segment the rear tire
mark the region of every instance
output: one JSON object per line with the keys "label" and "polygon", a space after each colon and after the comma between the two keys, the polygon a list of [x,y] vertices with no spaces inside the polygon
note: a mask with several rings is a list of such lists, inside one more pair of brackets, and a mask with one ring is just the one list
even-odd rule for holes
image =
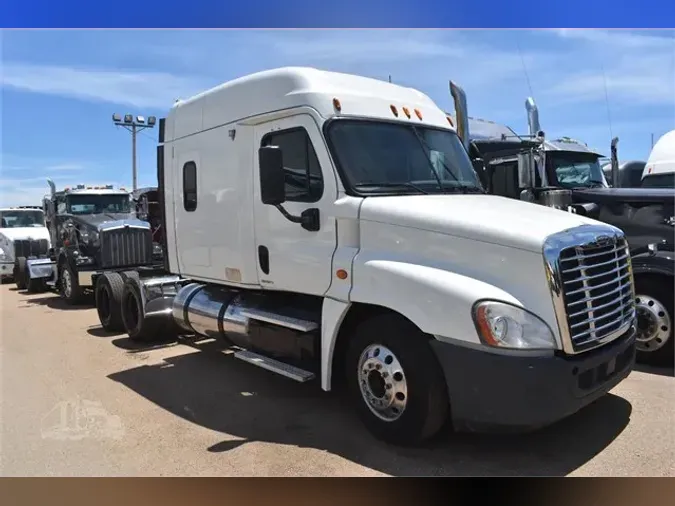
{"label": "rear tire", "polygon": [[156,319],[146,318],[141,295],[141,288],[139,278],[133,276],[128,276],[124,284],[121,300],[121,315],[124,328],[132,341],[148,343],[161,340],[168,327],[167,322],[160,319]]}
{"label": "rear tire", "polygon": [[429,338],[408,320],[398,315],[384,314],[369,319],[358,325],[346,355],[346,378],[350,396],[364,424],[375,437],[389,443],[399,445],[412,445],[419,444],[434,437],[444,425],[449,415],[449,402],[445,380],[440,366],[429,344]]}
{"label": "rear tire", "polygon": [[19,257],[15,265],[14,274],[14,280],[18,290],[24,290],[27,288],[26,277],[26,257]]}
{"label": "rear tire", "polygon": [[635,277],[637,311],[638,313],[638,333],[636,362],[654,366],[673,366],[675,351],[675,341],[673,332],[675,325],[675,318],[673,314],[674,299],[672,287],[673,278],[669,277],[649,275],[639,275]]}
{"label": "rear tire", "polygon": [[122,295],[124,286],[124,281],[121,275],[116,272],[106,272],[97,279],[95,293],[96,307],[100,322],[103,328],[109,332],[119,332],[125,330],[121,314]]}

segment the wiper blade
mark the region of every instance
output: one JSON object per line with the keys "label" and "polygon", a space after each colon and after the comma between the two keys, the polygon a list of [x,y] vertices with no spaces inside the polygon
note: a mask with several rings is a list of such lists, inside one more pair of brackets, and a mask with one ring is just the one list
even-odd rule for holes
{"label": "wiper blade", "polygon": [[453,192],[460,192],[465,194],[470,193],[479,193],[484,194],[487,192],[483,189],[478,187],[473,186],[461,185],[455,186],[445,186],[444,189]]}
{"label": "wiper blade", "polygon": [[[412,126],[413,129],[422,147],[431,169],[439,185],[439,189],[443,192],[445,191],[446,187],[442,184],[441,179],[433,165],[430,155],[431,149],[429,145],[424,138],[420,135],[415,126]],[[473,192],[475,187],[463,184],[459,177],[453,172],[443,160],[440,160],[442,166],[447,174],[449,174],[459,185],[459,187],[463,189],[464,193],[471,191]],[[486,193],[485,191],[478,189],[482,193]]]}
{"label": "wiper blade", "polygon": [[423,194],[428,194],[430,193],[416,185],[412,183],[408,182],[401,182],[397,183],[391,182],[382,182],[380,183],[361,183],[353,186],[356,188],[370,187],[381,188],[400,188],[402,187],[407,188],[411,188]]}

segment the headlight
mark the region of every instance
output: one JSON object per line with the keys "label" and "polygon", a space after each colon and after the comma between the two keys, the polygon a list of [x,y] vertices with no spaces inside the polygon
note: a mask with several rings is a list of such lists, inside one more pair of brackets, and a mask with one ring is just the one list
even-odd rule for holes
{"label": "headlight", "polygon": [[484,301],[476,304],[474,308],[474,320],[480,337],[483,343],[494,347],[516,349],[556,349],[556,341],[550,328],[545,322],[533,314],[521,308],[505,303],[493,301]]}
{"label": "headlight", "polygon": [[98,232],[94,230],[80,230],[80,236],[83,242],[96,242],[98,239]]}
{"label": "headlight", "polygon": [[3,262],[9,262],[13,260],[11,255],[10,254],[5,248],[4,246],[0,246],[0,261]]}

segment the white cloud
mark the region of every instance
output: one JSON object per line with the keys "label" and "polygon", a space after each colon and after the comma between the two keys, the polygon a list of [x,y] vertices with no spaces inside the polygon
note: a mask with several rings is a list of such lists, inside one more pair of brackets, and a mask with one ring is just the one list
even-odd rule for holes
{"label": "white cloud", "polygon": [[192,94],[202,89],[204,84],[196,80],[159,72],[122,72],[106,69],[99,69],[4,62],[1,77],[3,86],[24,91],[68,97],[92,101],[100,101],[139,107],[165,109],[177,98]]}
{"label": "white cloud", "polygon": [[49,172],[75,171],[80,171],[84,169],[84,166],[79,164],[61,164],[57,165],[54,165],[46,167],[45,170]]}
{"label": "white cloud", "polygon": [[604,101],[607,96],[610,102],[622,102],[635,105],[669,105],[675,107],[675,39],[672,32],[662,32],[661,36],[629,31],[579,30],[559,30],[555,33],[564,40],[578,43],[572,45],[568,51],[568,59],[579,64],[575,66],[570,66],[568,73],[555,81],[547,90],[547,94],[566,104],[573,102]]}
{"label": "white cloud", "polygon": [[[424,89],[434,86],[446,88],[448,79],[460,80],[466,87],[483,89],[508,79],[517,79],[524,87],[523,62],[533,68],[550,57],[540,52],[526,51],[520,54],[516,50],[479,42],[465,32],[442,30],[393,30],[323,30],[220,32],[198,32],[176,33],[176,41],[167,46],[134,46],[136,50],[159,56],[153,61],[165,69],[149,71],[116,70],[73,65],[61,66],[8,61],[4,63],[1,80],[4,87],[30,92],[165,110],[178,98],[185,98],[219,83],[249,72],[287,65],[315,66],[339,71],[359,73],[382,79],[391,74],[395,83],[415,85]],[[222,58],[213,58],[215,48],[221,48]]]}
{"label": "white cloud", "polygon": [[[625,30],[577,29],[556,29],[552,31],[564,39],[593,43],[597,46],[614,49],[665,49],[669,44],[672,49],[674,30],[632,31]],[[659,32],[662,35],[654,35]]]}

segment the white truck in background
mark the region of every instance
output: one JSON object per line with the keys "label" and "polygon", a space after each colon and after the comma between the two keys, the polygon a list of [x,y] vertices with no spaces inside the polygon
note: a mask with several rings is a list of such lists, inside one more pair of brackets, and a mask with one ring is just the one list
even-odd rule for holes
{"label": "white truck in background", "polygon": [[45,216],[42,208],[35,206],[20,206],[0,208],[0,280],[13,279],[19,289],[28,289],[33,292],[38,289],[36,285],[40,281],[29,282],[23,275],[27,260],[46,256],[51,245],[49,232],[45,224]]}
{"label": "white truck in background", "polygon": [[642,187],[675,188],[675,130],[671,130],[660,137],[653,147],[643,170],[641,185]]}
{"label": "white truck in background", "polygon": [[635,309],[630,258],[622,230],[578,215],[512,199],[485,194],[451,119],[422,92],[377,80],[307,68],[284,68],[248,75],[177,103],[160,123],[157,155],[159,191],[165,229],[166,274],[158,277],[127,273],[121,297],[122,320],[129,337],[138,340],[162,339],[173,325],[183,332],[224,340],[236,349],[235,357],[300,382],[317,379],[325,392],[345,383],[356,409],[371,433],[390,443],[413,444],[434,436],[449,418],[457,430],[534,429],[564,418],[604,395],[631,372],[635,355]]}

